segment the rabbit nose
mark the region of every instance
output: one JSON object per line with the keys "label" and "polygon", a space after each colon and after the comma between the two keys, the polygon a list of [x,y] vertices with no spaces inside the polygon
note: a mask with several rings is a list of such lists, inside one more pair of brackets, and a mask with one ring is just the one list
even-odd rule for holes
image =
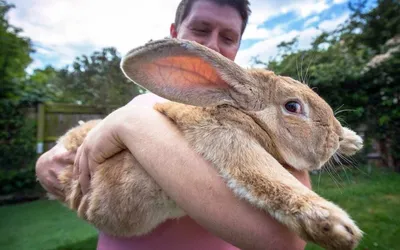
{"label": "rabbit nose", "polygon": [[339,136],[339,142],[343,141],[344,137],[343,139],[343,136]]}

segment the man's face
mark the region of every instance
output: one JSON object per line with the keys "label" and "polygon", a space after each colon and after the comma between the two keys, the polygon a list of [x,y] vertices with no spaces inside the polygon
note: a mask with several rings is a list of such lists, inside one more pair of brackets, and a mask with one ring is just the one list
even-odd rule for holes
{"label": "man's face", "polygon": [[229,59],[234,60],[238,51],[240,45],[241,33],[242,19],[237,10],[230,6],[226,5],[221,6],[211,1],[196,1],[193,5],[188,15],[177,31],[174,24],[171,25],[171,37],[195,41],[209,48],[218,52]]}

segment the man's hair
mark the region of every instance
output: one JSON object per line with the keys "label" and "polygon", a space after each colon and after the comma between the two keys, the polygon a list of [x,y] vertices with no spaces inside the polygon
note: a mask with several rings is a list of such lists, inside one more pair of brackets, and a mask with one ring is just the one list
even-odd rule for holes
{"label": "man's hair", "polygon": [[[228,5],[232,7],[238,11],[241,16],[243,23],[242,21],[241,33],[243,34],[244,31],[247,25],[249,17],[251,13],[250,6],[250,4],[248,0],[205,0],[221,5]],[[175,17],[175,23],[177,30],[181,24],[188,15],[194,2],[199,1],[206,1],[204,0],[181,0],[181,1],[178,6],[177,9]]]}

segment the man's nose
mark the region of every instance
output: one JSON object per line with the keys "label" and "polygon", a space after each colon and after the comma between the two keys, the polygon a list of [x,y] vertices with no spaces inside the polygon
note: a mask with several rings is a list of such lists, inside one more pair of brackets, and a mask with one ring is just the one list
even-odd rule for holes
{"label": "man's nose", "polygon": [[211,49],[219,53],[220,53],[219,45],[218,40],[218,34],[212,33],[209,37],[209,38],[206,42],[205,46],[206,46]]}

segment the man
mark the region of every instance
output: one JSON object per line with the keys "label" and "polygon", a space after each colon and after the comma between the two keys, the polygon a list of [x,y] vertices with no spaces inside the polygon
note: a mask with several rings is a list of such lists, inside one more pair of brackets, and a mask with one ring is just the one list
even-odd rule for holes
{"label": "man", "polygon": [[[99,233],[98,250],[107,249],[119,250],[126,249],[210,249],[217,250],[237,249],[236,246],[242,249],[304,249],[305,243],[285,227],[270,217],[266,213],[253,208],[247,202],[238,200],[222,181],[212,166],[193,151],[173,124],[160,114],[147,107],[162,99],[152,94],[147,94],[135,98],[127,105],[110,114],[103,122],[90,133],[76,154],[67,152],[64,148],[57,146],[41,156],[37,163],[37,175],[44,188],[60,193],[55,174],[68,164],[72,164],[75,158],[80,170],[78,175],[84,193],[86,193],[90,179],[90,172],[96,171],[97,165],[125,147],[142,162],[142,166],[147,172],[179,206],[185,210],[189,216],[182,219],[167,221],[148,236],[134,237],[127,239],[118,239]],[[229,59],[234,60],[238,51],[242,35],[245,29],[250,12],[248,0],[182,0],[177,9],[175,23],[171,25],[170,32],[171,37],[196,41],[218,52]],[[310,187],[307,173],[291,171],[302,183]]]}

